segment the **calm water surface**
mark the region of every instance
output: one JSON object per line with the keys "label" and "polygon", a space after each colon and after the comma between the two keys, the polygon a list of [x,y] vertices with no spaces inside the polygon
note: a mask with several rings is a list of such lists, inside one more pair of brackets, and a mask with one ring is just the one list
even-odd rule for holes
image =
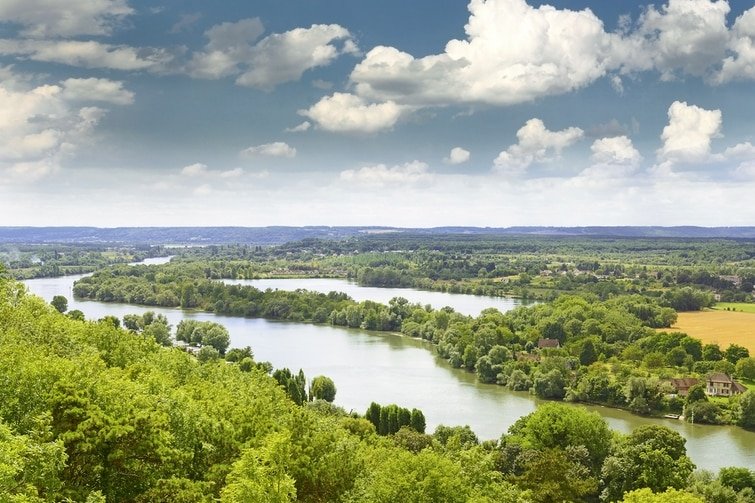
{"label": "calm water surface", "polygon": [[[226,325],[231,335],[231,345],[235,347],[252,346],[256,359],[269,361],[276,367],[288,367],[295,371],[301,367],[309,378],[322,374],[333,378],[337,387],[336,403],[346,409],[363,413],[371,401],[421,408],[426,415],[429,432],[439,424],[454,425],[469,424],[481,439],[496,439],[520,417],[533,411],[541,402],[524,393],[512,392],[503,387],[478,383],[474,374],[452,368],[443,360],[437,357],[428,343],[394,334],[377,333],[324,326],[220,316],[214,314],[77,300],[72,297],[72,283],[83,276],[29,280],[25,282],[30,291],[50,301],[54,295],[65,295],[69,300],[69,309],[80,309],[89,318],[143,312],[149,310],[164,314],[174,326],[183,319],[210,320]],[[623,411],[601,407],[585,407],[601,414],[612,428],[626,433],[643,424],[664,424],[681,433],[687,440],[688,453],[698,467],[714,470],[724,466],[744,466],[755,470],[755,434],[736,427],[692,425],[672,420],[653,420],[636,416]],[[369,299],[385,302],[382,297]],[[382,293],[390,298],[397,295]],[[391,289],[402,292],[406,289]]]}

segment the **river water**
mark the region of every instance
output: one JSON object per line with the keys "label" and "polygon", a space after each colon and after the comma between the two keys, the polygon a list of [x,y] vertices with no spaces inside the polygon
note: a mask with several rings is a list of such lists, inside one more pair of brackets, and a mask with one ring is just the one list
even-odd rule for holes
{"label": "river water", "polygon": [[[205,313],[72,299],[72,285],[81,275],[56,278],[45,278],[24,281],[29,290],[49,301],[55,295],[65,295],[69,300],[69,309],[79,309],[89,318],[153,311],[164,314],[174,326],[183,319],[219,322],[229,329],[232,347],[251,346],[257,360],[269,360],[276,368],[288,367],[295,371],[302,368],[307,376],[326,375],[334,379],[337,389],[335,404],[363,414],[371,401],[422,409],[431,433],[438,424],[455,425],[469,424],[481,439],[496,439],[520,417],[533,411],[540,402],[526,393],[508,391],[505,387],[478,383],[474,374],[450,367],[447,362],[437,357],[428,343],[395,334],[377,333],[320,325],[302,324],[223,316]],[[731,426],[690,425],[679,421],[642,418],[620,410],[602,407],[586,406],[601,415],[613,429],[626,433],[643,424],[663,424],[681,433],[687,440],[687,452],[698,467],[714,470],[724,466],[744,466],[755,470],[755,433]],[[478,308],[499,307],[486,302],[511,300],[499,298],[453,295],[440,303],[471,314]],[[407,289],[367,289],[349,283],[347,293],[356,300],[373,300],[381,302],[396,296],[408,298]],[[287,279],[266,285],[282,289],[306,288],[314,291],[313,280]],[[457,297],[469,297],[467,307],[449,302]],[[328,292],[340,280],[320,280]],[[373,290],[379,290],[380,297],[363,297]],[[432,303],[429,296],[411,302]],[[166,259],[150,259],[147,263],[160,263]],[[430,295],[436,293],[413,290],[412,295],[417,292]]]}

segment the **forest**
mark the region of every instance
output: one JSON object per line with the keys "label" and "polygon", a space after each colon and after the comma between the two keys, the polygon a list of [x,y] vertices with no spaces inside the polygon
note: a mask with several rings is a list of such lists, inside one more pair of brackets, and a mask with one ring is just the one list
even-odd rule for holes
{"label": "forest", "polygon": [[[183,501],[502,502],[613,501],[755,502],[755,474],[750,467],[726,467],[716,473],[695,469],[680,435],[657,421],[625,435],[611,430],[603,418],[572,403],[599,404],[646,416],[679,415],[695,422],[755,428],[755,360],[744,346],[706,343],[673,329],[678,313],[705,310],[721,301],[752,302],[755,252],[752,241],[728,239],[450,235],[377,234],[332,240],[310,239],[275,246],[221,245],[181,248],[42,245],[18,247],[0,282],[0,501],[143,502]],[[392,332],[427,341],[439,356],[483,382],[525,392],[549,401],[518,421],[498,439],[481,441],[468,425],[441,425],[429,432],[420,409],[375,401],[366,410],[346,412],[335,404],[339,382],[256,360],[253,348],[230,347],[229,332],[219,323],[186,319],[173,328],[164,316],[153,312],[89,320],[59,295],[49,304],[29,294],[13,279],[91,271],[73,285],[74,298],[346,327],[365,331]],[[504,313],[488,308],[475,317],[394,298],[385,304],[355,300],[340,292],[265,290],[225,283],[222,279],[335,277],[371,286],[402,286],[453,292],[527,297],[539,301]],[[699,383],[684,397],[673,388],[674,378],[703,379],[718,372],[732,376],[747,387],[745,392],[727,399],[708,397]],[[148,266],[124,264],[168,252],[175,256],[169,263]]]}
{"label": "forest", "polygon": [[[238,349],[200,357],[157,341],[146,328],[163,322],[156,316],[128,317],[129,329],[112,319],[86,321],[60,312],[10,279],[0,279],[0,430],[0,500],[12,502],[215,502],[314,502],[552,502],[556,501],[739,502],[755,501],[755,474],[749,468],[726,467],[717,474],[695,470],[680,435],[660,425],[642,427],[625,436],[611,431],[599,415],[553,402],[520,419],[499,440],[480,442],[468,426],[439,426],[432,434],[424,433],[421,411],[374,403],[363,415],[346,413],[326,400],[337,385],[314,377],[304,400],[305,376],[256,362],[251,350]],[[206,335],[214,326],[182,328],[182,338],[191,338],[197,329]]]}
{"label": "forest", "polygon": [[176,260],[202,262],[208,277],[245,279],[275,277],[331,277],[351,279],[365,286],[388,287],[407,287],[469,294],[511,296],[550,301],[564,292],[591,292],[603,296],[624,293],[638,293],[648,296],[660,296],[669,289],[688,287],[719,296],[722,301],[752,302],[755,282],[755,247],[752,240],[736,239],[705,239],[554,236],[510,236],[453,234],[437,236],[403,233],[369,235],[338,240],[308,239],[270,247],[239,245],[214,245],[191,248],[180,253]]}

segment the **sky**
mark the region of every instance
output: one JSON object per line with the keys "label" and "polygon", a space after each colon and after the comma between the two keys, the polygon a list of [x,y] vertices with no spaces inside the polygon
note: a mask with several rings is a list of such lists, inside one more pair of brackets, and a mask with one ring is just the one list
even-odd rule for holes
{"label": "sky", "polygon": [[0,225],[187,226],[345,225],[432,226],[755,225],[755,8],[752,1],[669,0],[654,5],[622,0],[568,0],[545,2],[514,0],[223,0],[0,0]]}

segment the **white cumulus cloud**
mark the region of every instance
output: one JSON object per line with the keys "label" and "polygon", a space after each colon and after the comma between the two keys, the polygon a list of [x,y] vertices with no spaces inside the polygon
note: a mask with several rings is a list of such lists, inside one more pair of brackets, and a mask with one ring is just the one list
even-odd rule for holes
{"label": "white cumulus cloud", "polygon": [[288,128],[285,129],[285,132],[294,133],[304,132],[310,129],[312,124],[308,121],[303,121],[303,122],[294,127]]}
{"label": "white cumulus cloud", "polygon": [[727,148],[724,152],[724,157],[727,159],[751,159],[755,160],[755,146],[748,142],[744,142]]}
{"label": "white cumulus cloud", "polygon": [[542,120],[534,118],[526,122],[524,126],[517,131],[518,142],[500,153],[494,161],[494,170],[511,175],[521,175],[535,162],[546,162],[560,155],[561,151],[581,139],[585,132],[577,127],[570,127],[560,131],[551,131],[546,128]]}
{"label": "white cumulus cloud", "polygon": [[284,142],[274,142],[271,143],[254,146],[245,149],[241,152],[241,156],[248,157],[264,156],[271,157],[279,157],[292,158],[296,156],[297,150]]}
{"label": "white cumulus cloud", "polygon": [[624,178],[636,173],[642,160],[641,154],[634,146],[630,138],[626,136],[617,136],[596,139],[591,146],[591,157],[592,165],[581,172],[576,178],[576,183],[597,185],[603,182]]}
{"label": "white cumulus cloud", "polygon": [[208,165],[201,163],[194,163],[189,165],[185,166],[181,169],[181,174],[185,176],[192,177],[200,176],[206,174],[208,171]]}
{"label": "white cumulus cloud", "polygon": [[733,26],[732,32],[732,36],[729,42],[729,49],[733,54],[724,59],[722,67],[719,73],[714,78],[715,83],[721,84],[732,80],[749,79],[755,79],[755,7],[752,7],[737,18]]}
{"label": "white cumulus cloud", "polygon": [[711,157],[711,140],[715,137],[719,136],[722,122],[722,115],[720,110],[707,110],[694,105],[689,105],[685,102],[674,101],[668,110],[669,124],[664,127],[661,137],[664,145],[656,152],[661,161],[696,163],[708,161]]}
{"label": "white cumulus cloud", "polygon": [[676,71],[697,76],[703,76],[724,59],[729,38],[729,30],[726,24],[726,16],[731,8],[725,0],[712,1],[708,0],[671,0],[659,9],[652,5],[647,8],[638,21],[637,29],[617,45],[622,47],[615,55],[623,59],[622,65],[626,69],[646,69],[655,68],[660,72],[663,80],[674,79]]}
{"label": "white cumulus cloud", "polygon": [[[504,106],[529,102],[547,96],[564,94],[587,86],[605,76],[617,92],[623,94],[626,78],[638,72],[657,71],[663,81],[689,75],[704,78],[707,83],[720,83],[735,79],[755,78],[755,8],[748,10],[729,28],[726,17],[731,10],[726,0],[670,0],[664,5],[647,7],[635,22],[625,15],[617,32],[607,33],[602,22],[589,8],[578,11],[543,5],[535,7],[522,0],[470,0],[468,7],[470,14],[465,30],[466,38],[449,40],[442,52],[418,57],[391,46],[377,46],[368,51],[350,74],[351,93],[348,100],[337,93],[323,99],[306,112],[323,130],[344,131],[356,129],[331,116],[331,109],[351,110],[356,107],[380,107],[386,104],[406,115],[422,108],[458,105],[483,105]],[[391,129],[396,120],[382,120],[370,125],[370,132]],[[321,111],[322,121],[314,114]]]}
{"label": "white cumulus cloud", "polygon": [[470,17],[465,28],[467,39],[448,41],[444,53],[418,58],[392,47],[379,46],[369,51],[363,61],[356,66],[350,77],[360,96],[381,101],[391,100],[409,105],[443,105],[455,103],[484,103],[503,105],[527,102],[542,96],[567,92],[587,85],[605,74],[610,37],[603,29],[603,23],[589,10],[578,11],[560,10],[546,5],[536,8],[529,5],[523,0],[472,0],[469,5]]}
{"label": "white cumulus cloud", "polygon": [[188,68],[190,75],[200,78],[219,78],[236,74],[236,84],[268,90],[282,83],[299,80],[305,71],[330,64],[340,55],[355,52],[355,46],[347,29],[337,24],[315,24],[308,28],[297,28],[281,33],[270,34],[258,41],[265,29],[258,17],[214,26],[206,32],[208,43],[203,51],[194,54]]}
{"label": "white cumulus cloud", "polygon": [[594,163],[606,165],[631,165],[636,166],[642,159],[642,157],[637,149],[633,145],[631,139],[626,136],[611,137],[603,138],[594,141],[591,147],[592,154],[591,158]]}
{"label": "white cumulus cloud", "polygon": [[329,131],[344,132],[372,133],[392,128],[400,118],[405,109],[391,101],[380,103],[370,103],[353,94],[345,93],[334,93],[333,95],[324,97],[317,103],[306,110],[300,110],[300,114],[314,121],[321,128]]}
{"label": "white cumulus cloud", "polygon": [[134,12],[125,0],[3,0],[0,4],[0,19],[20,24],[24,27],[22,32],[24,36],[37,38],[48,37],[67,37],[79,35],[107,35],[127,16]]}
{"label": "white cumulus cloud", "polygon": [[238,167],[231,169],[220,172],[219,176],[222,178],[237,178],[243,175],[244,172],[242,168]]}
{"label": "white cumulus cloud", "polygon": [[7,68],[2,70],[3,78],[0,82],[0,173],[7,173],[13,181],[31,182],[57,171],[65,159],[75,154],[77,147],[89,140],[90,135],[107,111],[95,106],[80,106],[93,101],[104,101],[95,96],[87,100],[82,97],[73,97],[67,94],[69,80],[58,85],[51,84],[27,86],[23,77],[14,75]]}
{"label": "white cumulus cloud", "polygon": [[97,78],[91,78],[79,79],[71,78],[62,82],[63,90],[63,95],[66,99],[78,101],[101,101],[121,105],[127,105],[133,103],[134,99],[134,93],[123,88],[123,82]]}
{"label": "white cumulus cloud", "polygon": [[70,40],[30,40],[0,39],[0,55],[12,55],[42,62],[56,63],[85,68],[103,68],[128,71],[143,70],[159,73],[167,71],[168,67],[175,57],[169,50],[154,48],[138,48],[122,45],[112,45],[90,40],[86,41]]}
{"label": "white cumulus cloud", "polygon": [[460,147],[455,147],[451,149],[448,157],[444,158],[444,162],[454,165],[461,164],[470,160],[471,154],[468,150]]}

